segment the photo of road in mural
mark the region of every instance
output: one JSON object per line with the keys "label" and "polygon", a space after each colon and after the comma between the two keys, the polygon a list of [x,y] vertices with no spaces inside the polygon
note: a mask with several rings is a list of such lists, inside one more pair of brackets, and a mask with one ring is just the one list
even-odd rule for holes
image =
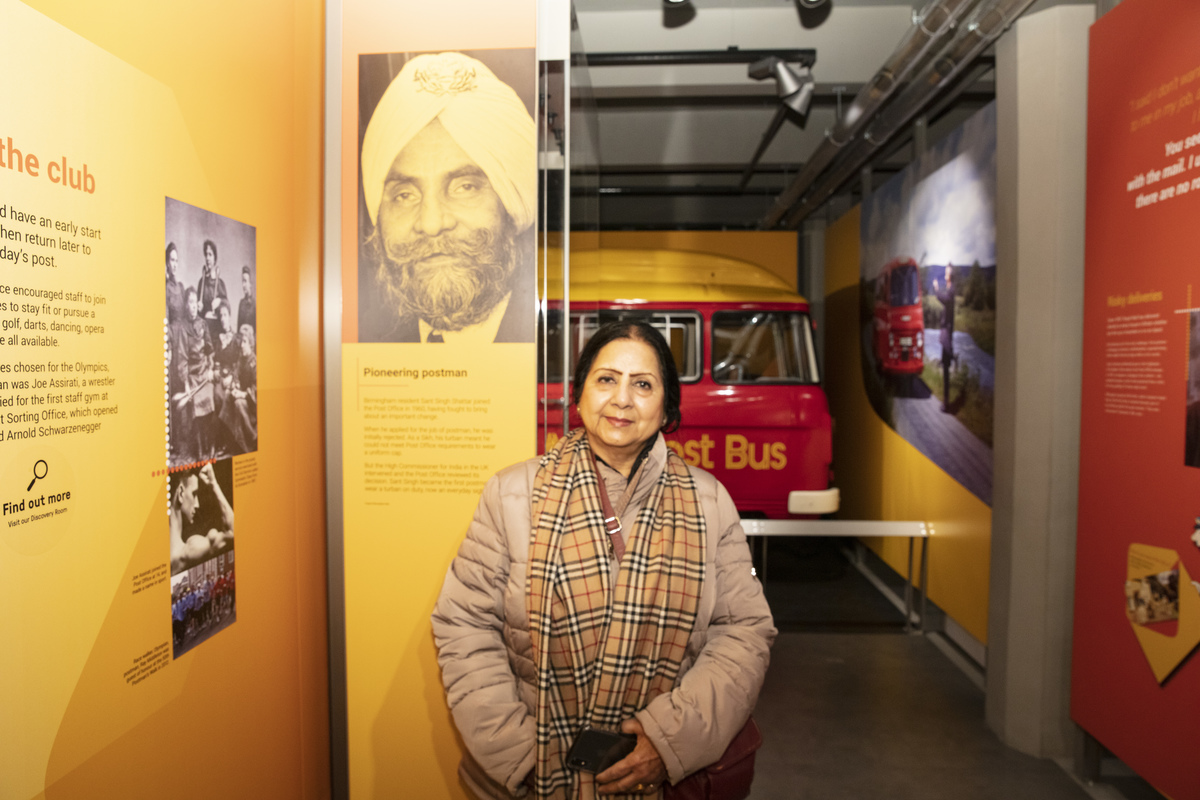
{"label": "photo of road in mural", "polygon": [[529,49],[413,54],[368,54],[359,56],[360,149],[359,219],[358,338],[359,342],[421,342],[471,345],[498,342],[533,342],[535,320],[533,223],[536,213],[534,94]]}
{"label": "photo of road in mural", "polygon": [[167,197],[165,263],[166,315],[165,358],[167,364],[168,424],[168,467],[176,467],[258,451],[255,227]]}
{"label": "photo of road in mural", "polygon": [[995,234],[995,104],[987,106],[864,201],[862,209],[860,307],[863,377],[870,404],[888,425],[985,503],[991,505],[996,283]]}

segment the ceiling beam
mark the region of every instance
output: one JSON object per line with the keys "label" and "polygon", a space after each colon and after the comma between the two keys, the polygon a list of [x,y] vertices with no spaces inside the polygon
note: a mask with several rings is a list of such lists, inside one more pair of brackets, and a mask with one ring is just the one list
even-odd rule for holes
{"label": "ceiling beam", "polygon": [[587,53],[574,55],[575,62],[589,68],[643,66],[659,66],[713,64],[749,64],[774,55],[787,63],[797,63],[811,68],[816,62],[816,50],[812,48],[792,49],[743,49],[731,47],[724,50],[668,51]]}
{"label": "ceiling beam", "polygon": [[[763,83],[744,86],[719,85],[610,87],[596,88],[591,98],[597,110],[650,109],[670,109],[704,107],[768,107],[780,102],[773,83]],[[835,108],[839,103],[848,104],[857,94],[864,84],[850,83],[816,83],[812,105]],[[959,96],[964,102],[986,103],[995,98],[995,85],[993,80],[980,80],[965,88]]]}
{"label": "ceiling beam", "polygon": [[[701,174],[718,175],[722,174],[739,175],[744,171],[746,165],[737,163],[722,164],[718,163],[681,163],[677,164],[605,164],[600,167],[599,172],[604,176],[621,175],[625,176],[676,175],[697,175]],[[786,174],[796,172],[798,165],[778,163],[776,164],[759,164],[755,170],[756,174]],[[579,170],[584,174],[593,174],[595,170]]]}
{"label": "ceiling beam", "polygon": [[[715,185],[644,185],[600,186],[597,193],[602,197],[624,196],[629,197],[645,196],[654,197],[689,196],[737,197],[746,196],[775,196],[785,188],[785,184],[777,183],[770,186],[740,188],[736,185],[723,186]],[[587,187],[580,187],[577,195],[586,196],[595,191]]]}

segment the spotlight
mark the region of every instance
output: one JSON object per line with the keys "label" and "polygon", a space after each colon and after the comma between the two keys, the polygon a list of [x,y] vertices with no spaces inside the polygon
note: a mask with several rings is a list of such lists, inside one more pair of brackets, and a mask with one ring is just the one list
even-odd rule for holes
{"label": "spotlight", "polygon": [[776,81],[778,94],[782,102],[802,117],[806,117],[810,106],[815,87],[815,82],[807,65],[793,68],[774,55],[748,65],[748,76],[758,80],[774,77]]}
{"label": "spotlight", "polygon": [[662,0],[662,23],[665,28],[673,29],[682,27],[689,23],[697,16],[697,10],[690,0]]}

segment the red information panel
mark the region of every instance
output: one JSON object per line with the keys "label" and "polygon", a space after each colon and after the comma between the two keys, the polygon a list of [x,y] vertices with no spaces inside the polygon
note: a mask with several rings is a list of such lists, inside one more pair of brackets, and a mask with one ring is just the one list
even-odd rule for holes
{"label": "red information panel", "polygon": [[1200,761],[1193,752],[1200,733],[1200,587],[1200,421],[1200,115],[1200,4],[1190,0],[1126,0],[1091,29],[1089,82],[1087,236],[1080,482],[1071,713],[1078,724],[1173,800],[1200,798]]}

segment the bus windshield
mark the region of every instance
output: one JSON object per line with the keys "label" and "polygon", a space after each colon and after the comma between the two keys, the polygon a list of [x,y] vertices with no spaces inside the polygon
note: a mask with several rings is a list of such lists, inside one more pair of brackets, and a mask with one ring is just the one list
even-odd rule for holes
{"label": "bus windshield", "polygon": [[808,316],[800,312],[776,311],[736,311],[714,313],[712,327],[712,372],[715,382],[730,384],[777,382],[790,383],[817,383],[819,379]]}
{"label": "bus windshield", "polygon": [[916,305],[920,303],[919,290],[919,280],[917,267],[911,263],[900,265],[893,269],[890,280],[890,306],[895,307]]}

